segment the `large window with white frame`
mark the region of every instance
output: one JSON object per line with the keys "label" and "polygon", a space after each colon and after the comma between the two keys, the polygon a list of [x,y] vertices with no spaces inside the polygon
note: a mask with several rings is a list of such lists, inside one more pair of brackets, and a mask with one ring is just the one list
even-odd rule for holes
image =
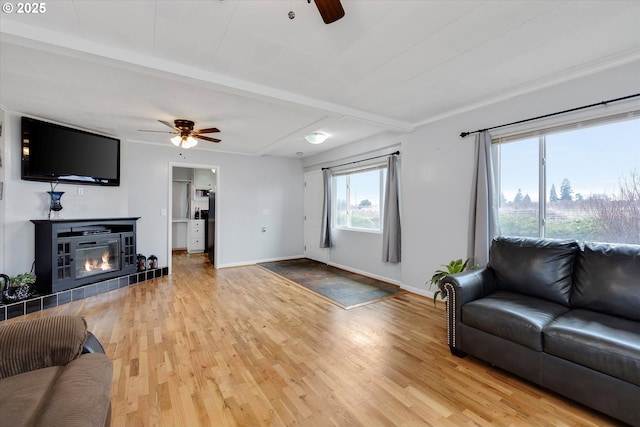
{"label": "large window with white frame", "polygon": [[640,114],[628,113],[620,117],[594,120],[560,128],[493,140],[498,143],[496,172],[500,198],[499,209],[500,234],[514,236],[560,238],[617,243],[640,244]]}
{"label": "large window with white frame", "polygon": [[332,181],[334,198],[333,202],[333,227],[358,231],[382,232],[382,215],[384,200],[384,192],[387,170],[386,163],[346,171],[334,172]]}

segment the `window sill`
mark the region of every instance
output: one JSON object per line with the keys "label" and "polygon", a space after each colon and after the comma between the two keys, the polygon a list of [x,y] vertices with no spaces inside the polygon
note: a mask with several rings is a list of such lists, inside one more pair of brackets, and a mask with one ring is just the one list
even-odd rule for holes
{"label": "window sill", "polygon": [[360,228],[345,227],[341,226],[337,226],[333,228],[336,230],[350,232],[364,233],[373,234],[382,234],[382,230],[375,230]]}

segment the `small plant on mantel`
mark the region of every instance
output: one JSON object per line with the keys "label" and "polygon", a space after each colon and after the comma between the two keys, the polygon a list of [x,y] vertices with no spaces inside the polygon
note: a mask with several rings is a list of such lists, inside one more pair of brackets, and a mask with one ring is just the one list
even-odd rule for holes
{"label": "small plant on mantel", "polygon": [[447,297],[443,287],[442,282],[445,276],[459,273],[465,271],[476,269],[478,266],[477,264],[470,266],[469,265],[470,258],[464,261],[461,259],[453,260],[448,264],[442,264],[441,266],[446,268],[446,270],[437,269],[428,283],[431,288],[434,284],[438,289],[433,296],[433,302],[435,307],[438,296],[443,300]]}
{"label": "small plant on mantel", "polygon": [[19,287],[36,283],[36,277],[32,272],[27,272],[23,273],[17,275],[10,278],[10,287]]}
{"label": "small plant on mantel", "polygon": [[23,300],[32,297],[36,290],[35,288],[36,276],[30,272],[28,273],[24,273],[11,277],[9,282],[6,287],[2,291],[2,300],[7,303],[11,303]]}

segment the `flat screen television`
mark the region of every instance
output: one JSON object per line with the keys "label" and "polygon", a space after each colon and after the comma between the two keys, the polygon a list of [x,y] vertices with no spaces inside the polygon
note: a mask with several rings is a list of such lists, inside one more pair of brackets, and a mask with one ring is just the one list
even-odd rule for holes
{"label": "flat screen television", "polygon": [[22,117],[22,164],[21,179],[26,180],[110,186],[119,186],[120,180],[120,140],[27,117]]}

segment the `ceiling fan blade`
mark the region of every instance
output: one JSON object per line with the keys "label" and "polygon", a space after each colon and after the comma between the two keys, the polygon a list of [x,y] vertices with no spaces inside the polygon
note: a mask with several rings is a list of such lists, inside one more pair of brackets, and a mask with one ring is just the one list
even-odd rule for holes
{"label": "ceiling fan blade", "polygon": [[137,131],[148,132],[162,133],[171,134],[178,134],[178,132],[163,131],[153,130],[139,130]]}
{"label": "ceiling fan blade", "polygon": [[213,138],[201,135],[195,134],[191,135],[195,138],[196,138],[204,140],[211,142],[217,143],[221,142],[221,140],[216,138]]}
{"label": "ceiling fan blade", "polygon": [[166,121],[161,120],[157,120],[161,123],[175,130],[180,131],[174,125]]}
{"label": "ceiling fan blade", "polygon": [[338,20],[344,17],[345,13],[340,1],[341,0],[314,0],[319,11],[322,17],[325,24],[329,24]]}
{"label": "ceiling fan blade", "polygon": [[202,129],[193,131],[195,134],[199,134],[214,133],[220,132],[220,130],[216,128],[204,128],[206,129]]}

